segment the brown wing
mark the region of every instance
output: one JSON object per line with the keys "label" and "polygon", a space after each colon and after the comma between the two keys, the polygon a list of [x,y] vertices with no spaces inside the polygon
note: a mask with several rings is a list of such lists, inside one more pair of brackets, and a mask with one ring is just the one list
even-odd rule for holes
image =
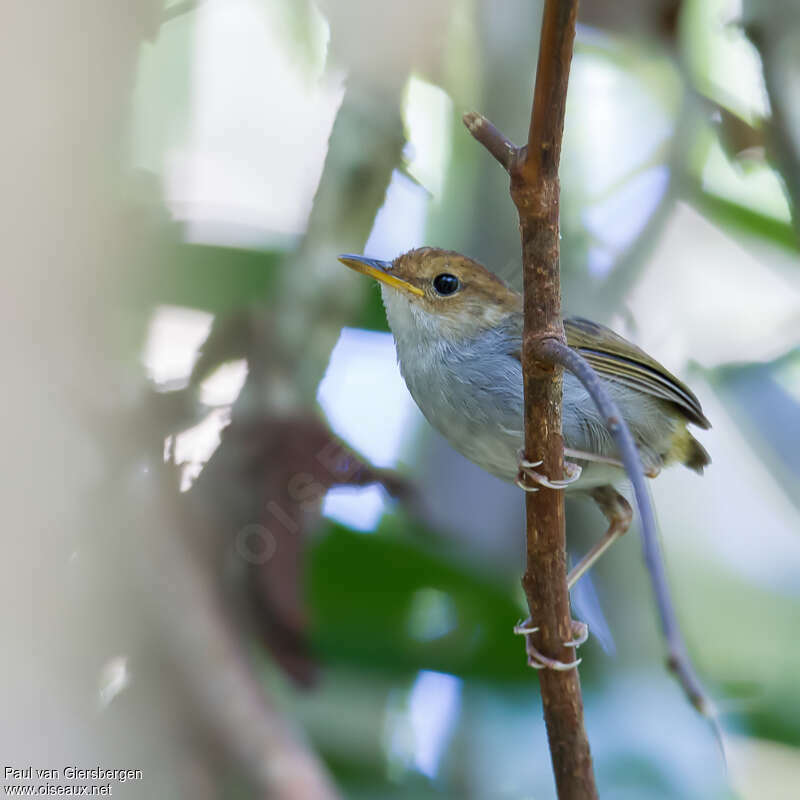
{"label": "brown wing", "polygon": [[641,391],[672,403],[684,413],[688,420],[705,429],[712,427],[703,412],[698,399],[690,389],[645,352],[604,326],[579,317],[564,319],[567,344],[578,351],[601,376],[618,381]]}

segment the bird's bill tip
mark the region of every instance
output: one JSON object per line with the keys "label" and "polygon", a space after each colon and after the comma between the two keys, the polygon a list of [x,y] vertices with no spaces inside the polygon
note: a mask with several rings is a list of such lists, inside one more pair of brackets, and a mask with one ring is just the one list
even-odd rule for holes
{"label": "bird's bill tip", "polygon": [[358,272],[373,278],[388,286],[420,296],[425,295],[421,289],[391,273],[392,263],[353,254],[342,254],[337,258],[341,263]]}

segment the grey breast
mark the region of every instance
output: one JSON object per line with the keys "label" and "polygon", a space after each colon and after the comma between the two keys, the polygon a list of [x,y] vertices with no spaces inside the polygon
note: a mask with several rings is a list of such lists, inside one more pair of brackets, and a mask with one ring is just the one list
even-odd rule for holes
{"label": "grey breast", "polygon": [[411,394],[427,420],[463,455],[489,472],[507,480],[514,480],[517,472],[517,454],[523,443],[522,375],[520,362],[514,357],[507,332],[491,330],[475,338],[453,343],[438,337],[398,340],[398,355],[402,373]]}
{"label": "grey breast", "polygon": [[[401,370],[410,392],[426,418],[459,452],[487,471],[512,482],[517,476],[518,453],[523,444],[523,401],[521,364],[517,356],[521,343],[513,327],[499,327],[454,344],[439,337],[414,336],[396,341]],[[672,421],[658,408],[659,400],[612,380],[603,380],[632,430],[646,469],[661,467],[661,455],[672,432]],[[611,458],[617,457],[615,445],[592,401],[580,383],[571,374],[564,374],[563,430],[566,447]],[[586,463],[578,459],[585,471],[577,488],[585,489],[618,479],[622,475],[618,468],[604,464]]]}

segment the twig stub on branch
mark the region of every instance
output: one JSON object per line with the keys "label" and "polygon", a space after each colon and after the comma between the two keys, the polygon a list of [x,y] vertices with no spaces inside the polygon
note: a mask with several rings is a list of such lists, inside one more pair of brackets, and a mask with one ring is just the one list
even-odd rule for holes
{"label": "twig stub on branch", "polygon": [[481,143],[506,171],[510,172],[518,154],[518,148],[508,139],[484,116],[476,112],[468,112],[463,115],[462,120],[472,136]]}

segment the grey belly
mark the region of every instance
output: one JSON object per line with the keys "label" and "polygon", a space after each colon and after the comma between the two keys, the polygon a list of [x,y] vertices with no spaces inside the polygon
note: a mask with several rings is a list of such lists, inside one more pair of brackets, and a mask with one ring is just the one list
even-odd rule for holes
{"label": "grey belly", "polygon": [[[500,355],[487,371],[468,370],[462,362],[456,372],[445,367],[436,371],[436,381],[423,374],[404,374],[409,390],[426,418],[457,451],[487,471],[512,483],[518,474],[518,454],[523,446],[523,413],[521,368],[515,359]],[[630,427],[638,446],[646,470],[662,466],[661,454],[667,450],[673,423],[663,412],[657,399],[611,381],[604,381]],[[611,458],[619,457],[615,445],[592,401],[578,381],[571,374],[564,374],[563,435],[567,448]],[[583,468],[581,479],[572,487],[583,490],[617,481],[625,475],[617,466],[574,458]]]}

